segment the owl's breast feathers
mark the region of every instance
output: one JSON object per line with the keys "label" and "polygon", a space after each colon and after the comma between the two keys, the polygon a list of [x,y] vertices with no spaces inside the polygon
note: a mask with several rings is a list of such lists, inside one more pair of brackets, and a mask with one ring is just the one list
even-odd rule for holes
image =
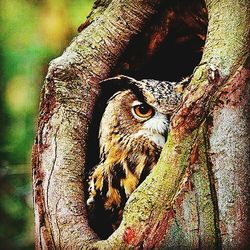
{"label": "owl's breast feathers", "polygon": [[113,138],[101,146],[101,161],[99,165],[97,165],[90,179],[89,188],[89,194],[88,205],[95,203],[96,200],[102,200],[105,210],[112,210],[118,208],[123,208],[128,198],[136,188],[147,176],[156,164],[160,154],[161,148],[153,142],[142,136],[139,138],[126,138],[126,141],[117,134]]}

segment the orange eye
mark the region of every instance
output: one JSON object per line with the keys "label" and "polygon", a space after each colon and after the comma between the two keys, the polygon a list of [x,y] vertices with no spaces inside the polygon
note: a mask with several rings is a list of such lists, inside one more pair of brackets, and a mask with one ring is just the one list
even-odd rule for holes
{"label": "orange eye", "polygon": [[133,107],[133,110],[136,116],[138,116],[140,118],[146,119],[152,117],[154,114],[154,109],[150,106],[145,103],[141,104],[140,104]]}

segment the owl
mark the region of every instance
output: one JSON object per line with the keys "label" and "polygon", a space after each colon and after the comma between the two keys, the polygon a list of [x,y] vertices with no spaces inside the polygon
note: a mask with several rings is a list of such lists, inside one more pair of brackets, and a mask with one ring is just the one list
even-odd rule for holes
{"label": "owl", "polygon": [[147,80],[138,81],[124,75],[104,80],[104,84],[113,82],[117,91],[108,101],[100,123],[99,132],[99,137],[100,161],[94,168],[89,179],[89,196],[87,200],[87,204],[93,216],[93,212],[97,218],[97,222],[103,220],[109,221],[111,228],[105,230],[112,232],[119,224],[124,206],[127,200],[132,193],[149,174],[155,166],[159,157],[166,140],[171,116],[176,108],[180,100],[183,87],[189,80],[185,80],[180,83],[169,82],[165,81]]}

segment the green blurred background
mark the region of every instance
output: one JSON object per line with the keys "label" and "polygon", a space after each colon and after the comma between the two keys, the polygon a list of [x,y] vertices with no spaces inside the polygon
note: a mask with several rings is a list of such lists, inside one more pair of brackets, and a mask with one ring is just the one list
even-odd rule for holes
{"label": "green blurred background", "polygon": [[39,104],[39,95],[42,84],[47,71],[48,63],[50,60],[60,55],[72,39],[77,33],[78,26],[83,23],[93,4],[93,0],[1,0],[0,5],[0,21],[1,25],[0,42],[0,71],[1,69],[0,80],[1,87],[0,96],[0,249],[34,249],[34,227],[32,205],[31,176],[31,166],[30,162],[31,154],[31,149],[34,138]]}

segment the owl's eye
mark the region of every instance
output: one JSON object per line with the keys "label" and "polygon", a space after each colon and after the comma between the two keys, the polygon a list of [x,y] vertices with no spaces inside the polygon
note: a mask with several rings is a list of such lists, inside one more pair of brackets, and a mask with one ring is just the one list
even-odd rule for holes
{"label": "owl's eye", "polygon": [[147,119],[151,118],[154,114],[154,109],[152,107],[145,103],[144,103],[137,105],[133,107],[133,113],[138,117],[143,119]]}

